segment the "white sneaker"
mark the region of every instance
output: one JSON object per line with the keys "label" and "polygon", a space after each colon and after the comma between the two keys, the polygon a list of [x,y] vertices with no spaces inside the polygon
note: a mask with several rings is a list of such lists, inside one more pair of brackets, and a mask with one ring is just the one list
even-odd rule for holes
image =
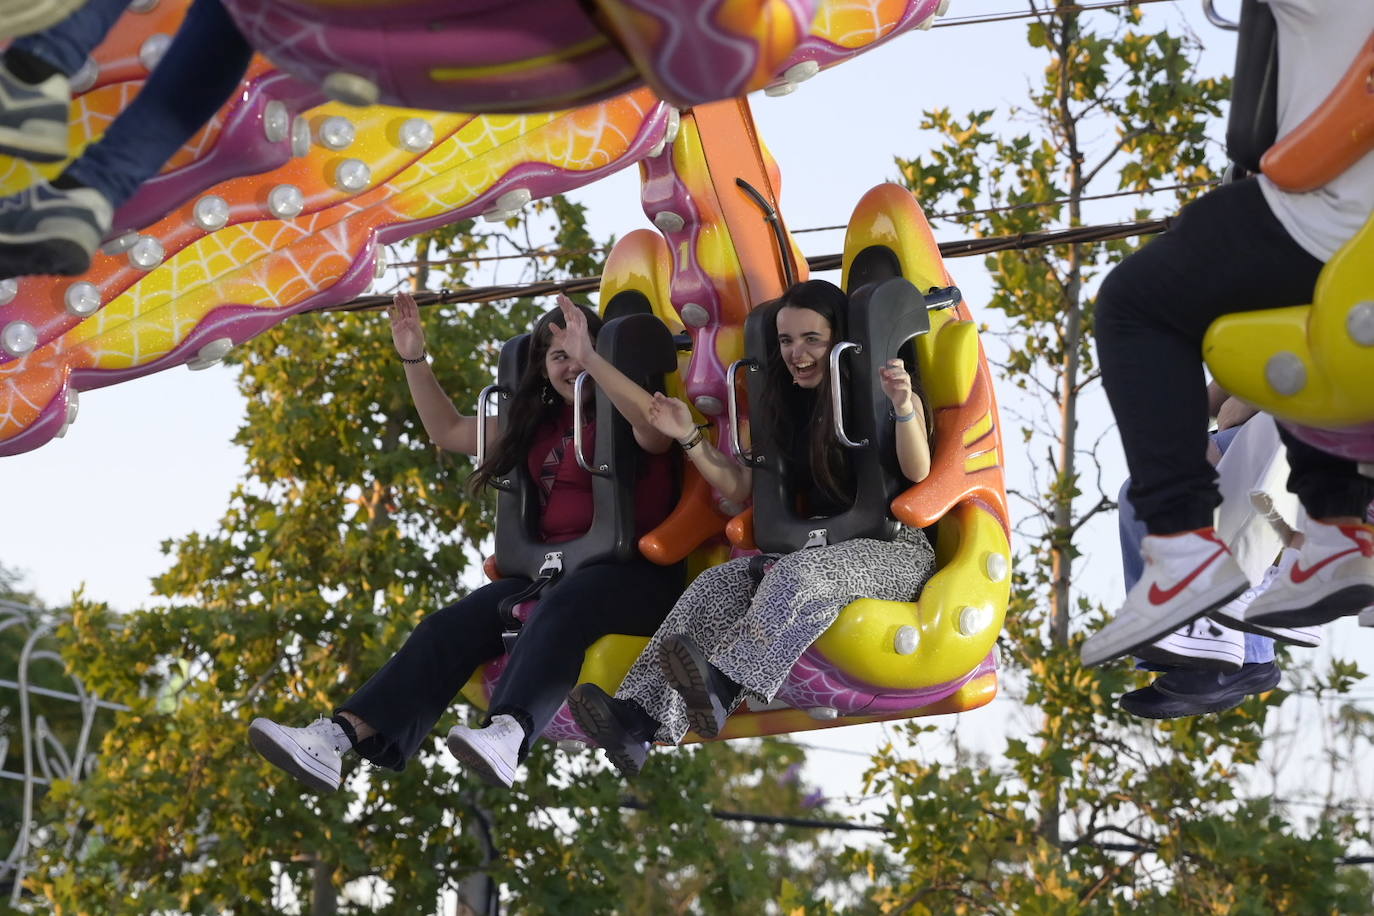
{"label": "white sneaker", "polygon": [[1321,628],[1316,626],[1298,627],[1265,626],[1245,621],[1245,612],[1258,596],[1267,591],[1280,576],[1286,573],[1298,557],[1297,548],[1286,548],[1281,555],[1279,563],[1266,569],[1260,582],[1245,591],[1242,595],[1213,611],[1208,617],[1225,625],[1301,647],[1314,648],[1322,644]]}
{"label": "white sneaker", "polygon": [[1086,666],[1093,666],[1130,653],[1199,618],[1243,592],[1250,582],[1212,527],[1167,536],[1146,535],[1140,548],[1145,564],[1143,576],[1127,595],[1124,606],[1114,619],[1084,642],[1081,649],[1081,661]]}
{"label": "white sneaker", "polygon": [[1356,614],[1374,602],[1374,528],[1369,525],[1334,525],[1312,520],[1304,529],[1304,541],[1286,572],[1278,577],[1269,589],[1255,599],[1245,613],[1245,622],[1269,626],[1309,626],[1323,624],[1342,617]]}
{"label": "white sneaker", "polygon": [[249,728],[250,745],[265,759],[316,791],[337,791],[341,781],[342,755],[352,747],[346,734],[338,724],[324,717],[307,726],[300,728],[284,727],[268,719],[260,717],[254,719]]}
{"label": "white sneaker", "polygon": [[1241,670],[1245,658],[1245,638],[1242,632],[1219,624],[1210,619],[1203,617],[1180,629],[1172,632],[1155,642],[1138,648],[1134,654],[1140,658],[1157,665],[1191,668],[1231,673]]}
{"label": "white sneaker", "polygon": [[493,717],[486,728],[475,729],[464,726],[454,726],[448,734],[447,743],[452,754],[490,785],[507,788],[511,786],[518,766],[519,751],[525,737],[524,729],[513,716],[502,714]]}

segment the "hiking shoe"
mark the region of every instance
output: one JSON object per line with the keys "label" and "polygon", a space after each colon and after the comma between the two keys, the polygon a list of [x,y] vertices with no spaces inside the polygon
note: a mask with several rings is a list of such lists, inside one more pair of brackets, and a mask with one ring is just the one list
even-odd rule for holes
{"label": "hiking shoe", "polygon": [[1120,612],[1100,630],[1083,643],[1080,655],[1084,666],[1094,666],[1130,653],[1201,617],[1240,594],[1249,586],[1249,580],[1212,527],[1167,536],[1147,535],[1142,541],[1141,552],[1145,565],[1142,577],[1130,591]]}
{"label": "hiking shoe", "polygon": [[500,714],[491,718],[489,726],[475,729],[465,726],[454,726],[447,735],[447,744],[450,752],[488,784],[496,787],[509,788],[513,782],[519,762],[519,753],[525,738],[524,729],[512,715]]}
{"label": "hiking shoe", "polygon": [[650,739],[658,729],[658,724],[635,703],[612,697],[595,684],[585,683],[577,686],[570,694],[568,701],[571,713],[578,726],[590,740],[605,751],[607,757],[624,779],[633,779],[642,769],[650,749]]}
{"label": "hiking shoe", "polygon": [[313,790],[321,792],[334,792],[340,787],[342,755],[352,747],[346,734],[338,724],[324,717],[302,728],[285,727],[265,718],[260,717],[253,720],[249,729],[250,744],[264,759],[286,772]]}
{"label": "hiking shoe", "polygon": [[1208,617],[1227,626],[1301,647],[1312,648],[1322,645],[1321,629],[1315,626],[1301,627],[1264,626],[1244,620],[1245,612],[1258,596],[1267,591],[1280,576],[1286,573],[1298,556],[1296,547],[1283,550],[1279,563],[1266,569],[1261,581],[1230,602],[1214,610]]}
{"label": "hiking shoe", "polygon": [[59,162],[69,155],[68,122],[71,98],[69,79],[60,73],[52,75],[37,84],[31,84],[19,79],[0,61],[0,154],[41,163]]}
{"label": "hiking shoe", "polygon": [[703,738],[714,738],[719,735],[741,688],[710,663],[705,654],[691,637],[684,635],[670,635],[661,640],[660,666],[668,682],[681,696],[687,706],[687,717],[690,728]]}
{"label": "hiking shoe", "polygon": [[1278,685],[1281,675],[1275,662],[1245,664],[1240,671],[1230,674],[1180,669],[1166,673],[1144,688],[1123,695],[1117,703],[1131,715],[1153,719],[1169,719],[1221,712],[1239,705],[1250,695],[1264,693]]}
{"label": "hiking shoe", "polygon": [[113,213],[109,200],[91,188],[57,189],[44,182],[40,182],[18,193],[0,199],[0,279],[37,274],[79,275],[89,268],[92,256],[111,224]]}
{"label": "hiking shoe", "polygon": [[1236,672],[1243,666],[1245,654],[1245,638],[1242,632],[1219,624],[1204,617],[1166,635],[1160,639],[1137,649],[1135,656],[1155,665],[1171,667],[1183,667],[1225,672]]}
{"label": "hiking shoe", "polygon": [[1245,622],[1268,626],[1314,626],[1357,613],[1374,602],[1374,528],[1369,525],[1339,525],[1314,522],[1307,524],[1304,541],[1286,572],[1278,577],[1268,590],[1254,600],[1245,613]]}

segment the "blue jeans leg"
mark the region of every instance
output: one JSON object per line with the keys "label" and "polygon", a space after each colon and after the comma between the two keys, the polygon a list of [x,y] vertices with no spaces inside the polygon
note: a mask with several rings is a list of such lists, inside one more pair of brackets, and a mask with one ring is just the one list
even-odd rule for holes
{"label": "blue jeans leg", "polygon": [[194,0],[180,29],[164,56],[132,104],[116,118],[103,138],[91,146],[65,171],[65,176],[102,193],[116,209],[163,166],[188,139],[205,124],[229,98],[247,70],[252,50],[218,0]]}
{"label": "blue jeans leg", "polygon": [[14,43],[13,47],[40,59],[70,77],[79,70],[93,49],[99,45],[132,0],[89,0],[83,6],[66,19],[44,31],[21,38]]}

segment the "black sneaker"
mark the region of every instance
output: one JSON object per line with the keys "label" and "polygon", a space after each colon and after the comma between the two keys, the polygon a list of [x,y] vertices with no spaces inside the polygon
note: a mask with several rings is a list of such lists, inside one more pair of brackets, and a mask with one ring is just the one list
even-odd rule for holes
{"label": "black sneaker", "polygon": [[1180,669],[1167,672],[1147,687],[1124,695],[1119,701],[1122,708],[1134,715],[1157,719],[1184,717],[1224,711],[1239,705],[1249,696],[1267,692],[1277,686],[1282,674],[1274,662],[1245,664],[1238,673],[1221,673],[1191,669]]}
{"label": "black sneaker", "polygon": [[79,275],[89,268],[92,256],[111,226],[113,211],[108,200],[96,190],[88,188],[57,189],[43,181],[19,193],[0,199],[0,279],[37,274]]}
{"label": "black sneaker", "polygon": [[570,692],[568,700],[570,711],[575,721],[586,736],[605,751],[608,758],[624,778],[633,779],[642,769],[650,749],[650,740],[659,727],[636,703],[611,697],[595,684],[583,683]]}
{"label": "black sneaker", "polygon": [[670,635],[661,642],[660,664],[667,681],[682,696],[687,708],[687,716],[690,728],[703,738],[716,738],[723,728],[732,706],[739,695],[741,688],[710,663],[703,651],[688,635]]}
{"label": "black sneaker", "polygon": [[68,122],[71,97],[68,77],[56,73],[36,85],[19,80],[0,60],[0,155],[7,155],[42,163],[63,161],[69,156]]}

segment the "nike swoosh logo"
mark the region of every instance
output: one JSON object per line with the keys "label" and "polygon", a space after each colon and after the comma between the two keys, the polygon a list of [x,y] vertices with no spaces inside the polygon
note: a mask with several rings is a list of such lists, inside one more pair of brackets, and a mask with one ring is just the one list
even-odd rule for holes
{"label": "nike swoosh logo", "polygon": [[1361,547],[1355,547],[1334,555],[1329,556],[1314,566],[1306,570],[1302,569],[1300,563],[1295,562],[1290,574],[1292,581],[1296,584],[1300,584],[1306,581],[1327,565],[1345,556],[1364,552]]}
{"label": "nike swoosh logo", "polygon": [[1227,552],[1227,548],[1223,546],[1204,562],[1197,567],[1186,577],[1167,590],[1160,590],[1158,584],[1152,584],[1148,596],[1150,603],[1157,606],[1171,600],[1185,588],[1213,562]]}

